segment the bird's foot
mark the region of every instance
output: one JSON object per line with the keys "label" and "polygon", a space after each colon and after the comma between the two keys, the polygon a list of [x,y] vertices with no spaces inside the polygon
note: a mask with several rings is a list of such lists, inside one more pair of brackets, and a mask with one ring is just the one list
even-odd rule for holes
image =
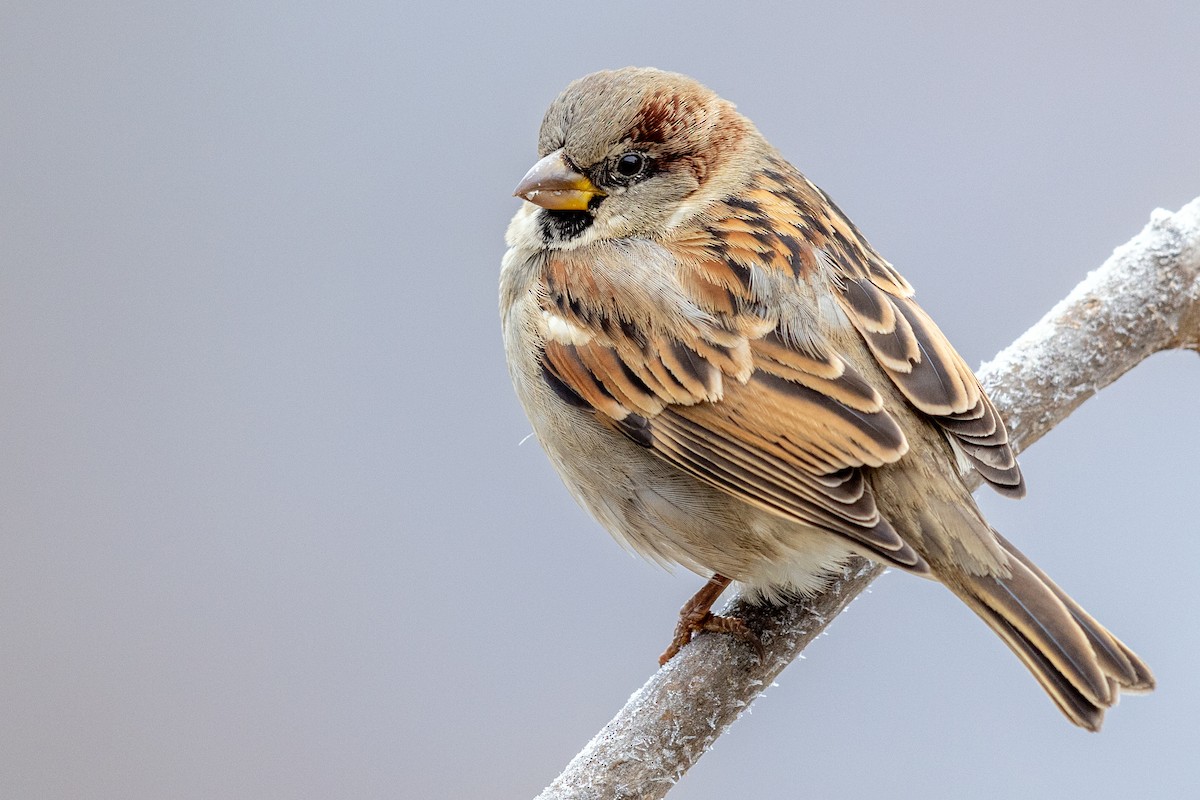
{"label": "bird's foot", "polygon": [[765,650],[760,639],[740,618],[720,616],[712,613],[711,607],[721,593],[730,584],[730,579],[720,575],[714,575],[706,585],[682,607],[672,642],[659,658],[660,666],[664,665],[672,658],[698,633],[707,632],[728,633],[742,639],[754,648],[761,662],[765,657]]}

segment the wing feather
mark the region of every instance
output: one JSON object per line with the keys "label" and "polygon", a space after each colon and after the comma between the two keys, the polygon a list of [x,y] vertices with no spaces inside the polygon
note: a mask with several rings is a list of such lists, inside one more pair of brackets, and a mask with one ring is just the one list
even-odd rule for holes
{"label": "wing feather", "polygon": [[[922,572],[928,567],[880,513],[861,469],[893,462],[907,451],[907,441],[877,392],[834,351],[799,347],[758,320],[729,320],[707,327],[690,316],[691,324],[668,330],[650,330],[627,319],[615,323],[594,309],[577,309],[556,300],[547,286],[543,317],[547,323],[542,358],[546,379],[564,401],[593,410],[598,419],[699,480],[776,515],[841,535],[889,562]],[[739,328],[759,333],[757,340],[736,332]]]}
{"label": "wing feather", "polygon": [[[764,271],[781,270],[780,257],[789,256],[787,265],[798,278],[821,281],[816,264],[824,265],[831,274],[842,306],[876,361],[912,406],[944,430],[951,445],[967,457],[984,478],[1002,493],[1021,497],[1025,487],[1003,423],[970,370],[937,327],[913,299],[913,288],[873,247],[827,195],[780,157],[771,157],[769,167],[756,177],[754,189],[730,204],[732,210],[713,228],[730,260],[746,268],[751,264]],[[775,371],[792,379],[796,376],[781,368]]]}
{"label": "wing feather", "polygon": [[943,429],[954,447],[967,457],[983,478],[1001,493],[1018,497],[1024,495],[1024,483],[1003,422],[980,386],[976,377],[936,325],[912,299],[891,294],[868,278],[847,278],[842,281],[841,305],[880,366],[910,403]]}

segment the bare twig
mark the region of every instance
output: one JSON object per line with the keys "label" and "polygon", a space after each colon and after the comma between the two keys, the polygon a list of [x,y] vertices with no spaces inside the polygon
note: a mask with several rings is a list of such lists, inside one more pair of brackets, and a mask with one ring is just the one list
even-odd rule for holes
{"label": "bare twig", "polygon": [[[1048,314],[980,370],[980,380],[1008,422],[1018,450],[1027,447],[1068,416],[1082,402],[1157,351],[1178,348],[1200,350],[1200,201],[1199,197],[1175,214],[1157,209],[1145,229],[1087,277]],[[649,679],[537,800],[607,800],[619,798],[661,798],[790,662],[883,570],[871,562],[856,559],[821,595],[782,606],[755,606],[735,597],[723,612],[741,617],[763,640],[768,655],[761,666],[730,636],[701,636]]]}

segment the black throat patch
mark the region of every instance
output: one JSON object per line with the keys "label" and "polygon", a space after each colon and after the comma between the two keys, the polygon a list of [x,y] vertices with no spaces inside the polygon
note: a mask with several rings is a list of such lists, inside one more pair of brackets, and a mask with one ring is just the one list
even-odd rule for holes
{"label": "black throat patch", "polygon": [[540,227],[543,237],[547,243],[570,241],[581,235],[593,222],[593,214],[589,211],[558,211],[543,209],[538,214]]}

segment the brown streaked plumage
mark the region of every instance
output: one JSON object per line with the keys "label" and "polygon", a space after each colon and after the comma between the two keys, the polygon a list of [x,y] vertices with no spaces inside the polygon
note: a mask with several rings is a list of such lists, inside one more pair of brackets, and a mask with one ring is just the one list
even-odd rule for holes
{"label": "brown streaked plumage", "polygon": [[1025,489],[1003,422],[965,363],[913,298],[913,288],[880,256],[831,200],[778,154],[734,107],[691,79],[655,70],[630,68],[591,75],[572,83],[549,108],[541,128],[538,162],[516,190],[526,200],[510,226],[501,279],[501,308],[508,359],[516,388],[547,454],[574,495],[620,541],[653,560],[683,565],[712,579],[685,608],[666,660],[700,630],[749,635],[743,625],[711,615],[710,607],[730,579],[766,600],[817,590],[849,555],[860,554],[942,581],[1002,636],[1072,722],[1095,731],[1121,690],[1150,690],[1154,679],[1142,662],[985,522],[960,476],[960,467],[975,469],[996,491],[1019,497]]}

